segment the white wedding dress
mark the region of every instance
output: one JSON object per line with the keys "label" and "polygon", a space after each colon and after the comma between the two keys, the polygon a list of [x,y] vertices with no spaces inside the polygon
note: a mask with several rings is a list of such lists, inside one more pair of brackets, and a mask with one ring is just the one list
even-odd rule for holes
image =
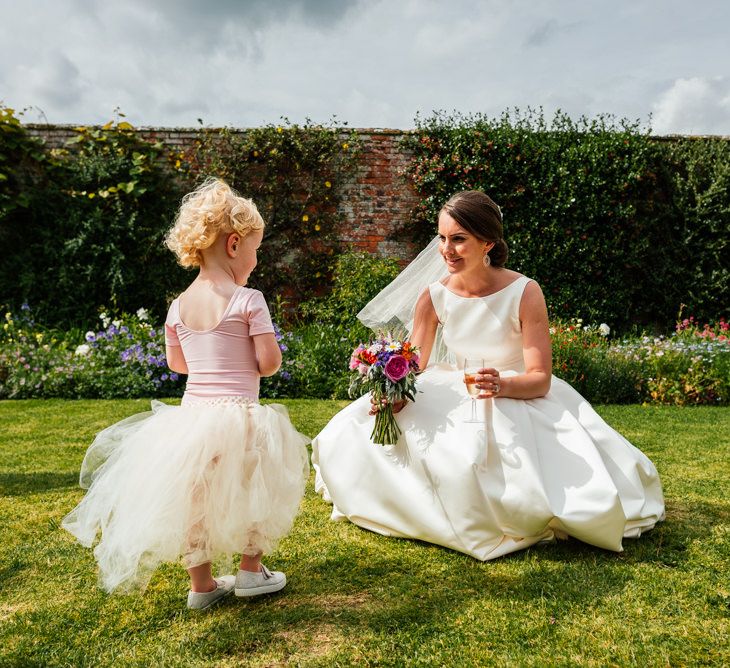
{"label": "white wedding dress", "polygon": [[503,377],[524,372],[519,306],[528,279],[522,276],[500,291],[482,298],[466,298],[454,294],[438,281],[428,286],[442,329],[443,340],[455,364],[432,364],[418,377],[416,403],[409,403],[396,417],[403,433],[395,446],[374,445],[370,440],[374,417],[369,416],[369,396],[363,396],[338,413],[314,440],[312,460],[316,471],[316,490],[333,505],[332,519],[347,519],[362,527],[389,536],[413,538],[448,547],[485,561],[565,534],[607,550],[621,551],[623,537],[638,537],[664,518],[663,494],[656,468],[646,456],[603,421],[586,400],[565,382],[553,376],[550,390],[545,397],[528,400],[504,398],[477,400],[481,423],[469,423],[470,403],[459,367],[464,358],[483,358],[485,366],[498,368]]}

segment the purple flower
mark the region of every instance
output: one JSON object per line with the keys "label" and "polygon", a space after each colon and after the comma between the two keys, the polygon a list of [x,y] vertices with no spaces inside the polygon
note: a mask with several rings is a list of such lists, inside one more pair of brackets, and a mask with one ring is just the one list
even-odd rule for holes
{"label": "purple flower", "polygon": [[291,375],[290,373],[286,371],[282,371],[281,374],[280,374],[283,379],[288,381],[289,380],[291,379]]}
{"label": "purple flower", "polygon": [[162,373],[160,377],[161,380],[164,381],[168,380],[169,377],[167,373]]}
{"label": "purple flower", "polygon": [[169,378],[173,381],[177,381],[179,377],[177,373],[174,372],[170,374]]}
{"label": "purple flower", "polygon": [[409,373],[409,362],[401,355],[392,355],[385,365],[384,371],[386,376],[393,382],[397,382],[404,378]]}

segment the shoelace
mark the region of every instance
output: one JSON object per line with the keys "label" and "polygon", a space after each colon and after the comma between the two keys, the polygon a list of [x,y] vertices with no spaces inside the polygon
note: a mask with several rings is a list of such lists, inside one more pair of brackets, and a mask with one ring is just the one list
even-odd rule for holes
{"label": "shoelace", "polygon": [[272,573],[267,569],[267,567],[262,564],[261,565],[261,572],[264,577],[264,579],[269,579],[273,577]]}

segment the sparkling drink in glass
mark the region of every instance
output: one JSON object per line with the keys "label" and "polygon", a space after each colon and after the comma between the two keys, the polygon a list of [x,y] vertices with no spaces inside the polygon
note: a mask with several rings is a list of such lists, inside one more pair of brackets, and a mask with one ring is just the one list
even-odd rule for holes
{"label": "sparkling drink in glass", "polygon": [[484,359],[464,359],[464,381],[469,395],[471,399],[471,411],[470,418],[465,420],[465,422],[474,423],[484,422],[477,418],[476,398],[479,394],[480,390],[477,386],[477,375],[480,369],[484,368]]}

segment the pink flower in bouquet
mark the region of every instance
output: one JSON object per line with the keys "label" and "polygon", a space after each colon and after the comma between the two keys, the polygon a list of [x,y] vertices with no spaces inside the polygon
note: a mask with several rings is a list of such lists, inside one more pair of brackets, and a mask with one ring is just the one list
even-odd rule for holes
{"label": "pink flower in bouquet", "polygon": [[385,374],[392,382],[397,382],[404,378],[409,373],[409,362],[401,355],[393,355],[387,362],[384,369]]}

